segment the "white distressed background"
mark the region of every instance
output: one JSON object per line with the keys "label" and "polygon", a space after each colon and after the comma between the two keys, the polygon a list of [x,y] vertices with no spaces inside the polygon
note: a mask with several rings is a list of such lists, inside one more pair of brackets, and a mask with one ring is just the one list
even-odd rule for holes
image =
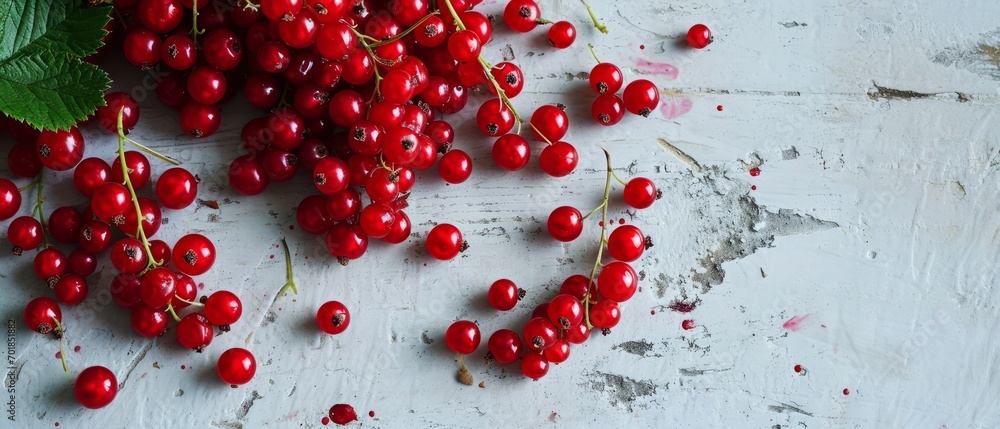
{"label": "white distressed background", "polygon": [[[362,427],[737,427],[741,428],[856,427],[982,428],[1000,426],[997,263],[1000,219],[997,197],[1000,126],[996,119],[1000,73],[1000,4],[989,1],[736,1],[640,2],[591,0],[612,34],[597,35],[578,1],[541,0],[546,17],[576,22],[581,34],[571,50],[547,48],[543,31],[514,36],[500,24],[484,56],[498,62],[507,43],[530,81],[515,104],[525,117],[542,102],[570,104],[572,141],[583,156],[579,169],[566,179],[547,178],[534,160],[523,172],[503,173],[491,163],[490,145],[469,119],[475,110],[448,119],[458,128],[458,146],[475,157],[474,177],[460,186],[444,186],[433,169],[421,173],[408,212],[415,225],[413,238],[400,246],[372,245],[367,256],[345,268],[333,263],[318,240],[294,229],[294,206],[312,187],[303,175],[256,198],[237,196],[226,185],[226,166],[236,155],[240,128],[253,114],[238,98],[224,107],[223,129],[207,140],[181,137],[174,112],[147,98],[134,137],[177,158],[203,179],[199,198],[221,202],[218,211],[202,206],[171,213],[157,237],[172,242],[185,232],[202,232],[215,240],[220,256],[213,270],[197,279],[209,290],[228,288],[243,297],[244,318],[201,355],[182,350],[171,335],[150,342],[132,333],[127,312],[109,303],[110,267],[91,277],[92,295],[80,307],[64,308],[69,366],[74,373],[90,365],[108,365],[124,386],[115,402],[98,412],[79,408],[56,358],[57,342],[26,331],[19,315],[29,298],[48,294],[31,273],[30,257],[3,257],[0,314],[16,321],[16,423],[4,419],[5,427],[305,427],[319,427],[330,405],[348,402],[359,412]],[[500,327],[521,328],[535,304],[551,297],[564,277],[590,269],[598,230],[593,221],[577,243],[558,245],[543,232],[546,215],[557,205],[594,206],[603,187],[601,144],[611,151],[620,173],[652,176],[665,193],[661,203],[630,218],[619,201],[611,212],[632,220],[657,242],[636,267],[643,271],[642,292],[624,306],[623,322],[608,337],[595,336],[541,381],[525,380],[516,368],[484,365],[486,337]],[[647,78],[680,95],[663,97],[666,108],[647,119],[628,117],[616,128],[593,126],[585,74],[594,65],[585,47],[591,41],[603,59],[620,64],[628,79]],[[456,362],[442,341],[446,325],[459,318],[478,320],[485,344],[467,361],[484,390],[455,383]],[[424,252],[421,238],[435,221],[458,224],[473,247],[451,263],[432,260]],[[246,346],[256,354],[260,367],[252,383],[233,390],[215,378],[214,362],[223,349]],[[321,301],[343,300],[353,312],[351,328],[339,337],[324,336],[314,327],[313,316]],[[483,296],[489,283],[503,276],[513,279],[530,294],[513,312],[490,311]],[[72,191],[71,174],[49,174],[47,213],[59,203],[86,203]],[[285,278],[279,238],[292,244],[300,295],[273,299]],[[677,36],[697,21],[709,24],[717,38],[708,50],[690,51]],[[112,157],[114,140],[90,128],[86,156]],[[141,74],[120,66],[113,73],[118,89],[141,87]],[[677,299],[699,304],[685,315],[666,308]],[[656,142],[659,136],[691,159],[686,162]],[[503,2],[486,1],[479,10],[499,14]],[[806,316],[796,331],[781,328],[793,316]],[[763,174],[751,178],[747,170],[758,163]],[[694,319],[697,328],[682,330],[683,319]]]}

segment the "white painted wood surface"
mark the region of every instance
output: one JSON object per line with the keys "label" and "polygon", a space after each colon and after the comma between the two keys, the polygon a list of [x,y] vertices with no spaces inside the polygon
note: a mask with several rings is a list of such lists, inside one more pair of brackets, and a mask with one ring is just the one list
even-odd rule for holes
{"label": "white painted wood surface", "polygon": [[[94,274],[88,303],[64,309],[70,369],[102,364],[114,370],[125,387],[111,406],[94,412],[78,407],[56,357],[57,343],[24,330],[19,313],[30,297],[48,294],[32,276],[30,258],[3,257],[2,313],[16,322],[16,423],[4,420],[5,427],[259,427],[317,427],[332,404],[353,404],[363,427],[761,427],[886,427],[959,428],[1000,426],[997,268],[1000,207],[997,203],[1000,125],[997,120],[1000,4],[983,0],[931,1],[728,2],[719,0],[668,2],[591,1],[612,32],[596,35],[578,1],[542,0],[546,17],[571,19],[581,31],[574,48],[557,52],[546,46],[543,31],[515,36],[499,26],[484,55],[496,62],[509,42],[529,81],[515,104],[525,116],[541,103],[569,103],[572,141],[583,155],[579,170],[565,179],[547,179],[533,163],[522,173],[500,173],[489,158],[490,141],[476,132],[471,112],[454,118],[461,148],[475,156],[474,177],[460,186],[445,186],[432,170],[422,172],[410,202],[415,237],[400,246],[373,245],[366,257],[343,268],[330,260],[320,242],[294,229],[294,205],[312,188],[304,176],[255,198],[237,197],[225,182],[226,166],[237,153],[240,126],[254,114],[239,99],[225,106],[222,131],[198,142],[180,135],[175,113],[148,98],[134,137],[181,160],[202,178],[200,199],[221,201],[219,211],[203,206],[171,213],[157,237],[171,241],[192,230],[215,239],[220,256],[213,270],[197,279],[209,290],[226,288],[240,294],[246,309],[242,320],[201,355],[183,350],[170,335],[150,342],[132,333],[126,312],[109,303],[110,266]],[[623,322],[608,337],[594,336],[540,382],[525,380],[516,368],[484,365],[485,341],[498,327],[520,328],[535,304],[553,295],[564,277],[590,269],[598,230],[592,221],[578,242],[555,244],[541,229],[551,208],[568,203],[587,210],[597,203],[603,183],[600,146],[608,147],[617,166],[654,178],[666,194],[662,202],[631,219],[657,241],[641,262],[642,292],[624,306]],[[633,79],[643,76],[678,95],[663,98],[670,110],[604,129],[592,124],[588,112],[592,96],[581,77],[594,64],[584,46],[589,42]],[[458,317],[480,322],[484,346],[467,360],[481,389],[454,382],[457,365],[443,343],[444,328]],[[420,239],[434,222],[454,222],[466,235],[472,249],[451,263],[430,260]],[[220,383],[213,370],[219,353],[234,346],[249,347],[261,365],[253,382],[235,390]],[[320,302],[342,300],[353,312],[352,326],[341,336],[329,337],[315,330],[313,316]],[[490,311],[483,296],[489,283],[503,276],[513,279],[530,294],[512,313]],[[285,278],[279,238],[287,237],[294,250],[299,295],[273,299]],[[58,203],[83,204],[67,174],[50,174],[48,212]],[[690,51],[676,37],[697,21],[710,25],[717,38],[708,50]],[[86,156],[112,157],[114,140],[90,129]],[[114,72],[117,88],[134,88],[142,80],[133,69]],[[679,298],[699,302],[693,313],[679,314],[666,307]],[[656,142],[659,136],[700,165],[684,162]],[[672,64],[679,72],[673,77],[642,61]],[[496,15],[503,3],[487,1],[480,10]],[[795,316],[804,317],[793,332],[782,325]],[[750,177],[747,163],[760,163],[761,176]],[[695,329],[682,330],[683,319],[694,319]],[[631,220],[618,203],[611,212]]]}

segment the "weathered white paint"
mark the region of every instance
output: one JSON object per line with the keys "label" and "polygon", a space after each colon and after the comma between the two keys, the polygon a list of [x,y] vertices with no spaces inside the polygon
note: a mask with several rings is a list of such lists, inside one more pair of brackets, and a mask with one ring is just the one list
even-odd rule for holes
{"label": "weathered white paint", "polygon": [[[507,42],[530,80],[515,104],[526,117],[539,103],[569,103],[573,126],[568,137],[584,156],[579,171],[564,179],[545,178],[535,166],[519,173],[499,173],[489,158],[490,142],[477,133],[469,111],[456,119],[460,147],[475,156],[475,176],[464,185],[444,187],[433,170],[422,173],[408,210],[420,238],[433,222],[451,222],[462,228],[473,248],[452,263],[429,260],[418,237],[396,247],[375,244],[369,256],[345,268],[331,262],[318,241],[290,228],[298,198],[311,187],[303,176],[254,199],[234,195],[225,184],[225,166],[235,156],[240,126],[253,114],[237,100],[225,106],[223,131],[200,142],[179,136],[175,114],[146,99],[136,138],[180,159],[203,179],[200,199],[221,201],[219,211],[204,206],[170,213],[158,237],[173,241],[186,231],[200,231],[215,239],[221,254],[214,270],[198,279],[210,290],[225,288],[241,294],[245,318],[201,355],[183,351],[170,336],[147,342],[130,332],[127,313],[106,303],[110,267],[91,277],[94,291],[88,303],[65,310],[70,368],[109,365],[126,384],[119,398],[108,408],[94,412],[78,408],[56,358],[57,342],[17,329],[17,422],[4,427],[119,427],[128,423],[137,427],[317,427],[331,404],[352,403],[366,427],[854,427],[997,427],[1000,423],[997,332],[998,178],[997,65],[976,50],[980,42],[995,44],[1000,5],[988,1],[808,2],[592,2],[612,34],[596,35],[577,1],[543,0],[546,16],[574,20],[581,32],[574,49],[556,52],[545,46],[543,31],[516,36],[499,27],[484,55],[498,61]],[[594,206],[603,183],[599,145],[609,148],[618,166],[656,179],[666,199],[633,219],[658,243],[638,265],[645,275],[642,292],[626,305],[623,320],[610,336],[593,338],[540,382],[525,381],[516,367],[489,367],[482,363],[485,346],[466,361],[485,389],[457,384],[454,356],[442,345],[445,326],[457,318],[477,319],[486,337],[498,327],[521,327],[534,304],[554,293],[563,277],[588,270],[594,256],[595,225],[577,242],[559,246],[540,230],[549,211],[557,205]],[[623,65],[628,79],[639,78],[637,60],[668,63],[680,69],[675,81],[656,74],[644,76],[681,95],[663,99],[687,114],[672,119],[627,117],[619,126],[601,130],[589,120],[590,93],[579,76],[593,65],[584,43],[593,42],[602,58]],[[32,277],[29,258],[4,257],[0,267],[6,278],[0,309],[17,322],[27,297],[48,294]],[[216,379],[213,362],[226,347],[249,346],[261,364],[255,381],[233,390]],[[332,298],[348,303],[354,317],[349,331],[335,338],[317,333],[311,318],[321,302]],[[507,276],[530,291],[525,303],[507,315],[489,311],[483,295],[489,282]],[[285,279],[279,237],[287,237],[294,250],[300,295],[273,299]],[[707,23],[716,33],[716,44],[698,53],[681,47],[676,36],[698,21]],[[69,174],[48,175],[49,211],[58,203],[85,203],[70,191]],[[113,140],[89,129],[87,156],[112,157]],[[701,302],[688,316],[662,307],[681,297]],[[886,97],[876,86],[934,94],[920,99]],[[700,172],[656,143],[661,136],[703,167]],[[122,67],[114,74],[119,88],[133,88],[141,79]],[[786,320],[808,314],[795,332],[781,328]],[[749,177],[745,163],[763,163],[760,177]],[[502,5],[488,0],[480,9],[497,14]],[[681,330],[684,318],[695,319],[696,329]]]}

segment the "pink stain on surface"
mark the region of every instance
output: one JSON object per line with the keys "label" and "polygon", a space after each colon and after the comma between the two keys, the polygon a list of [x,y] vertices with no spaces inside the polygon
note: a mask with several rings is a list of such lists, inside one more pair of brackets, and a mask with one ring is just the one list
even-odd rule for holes
{"label": "pink stain on surface", "polygon": [[807,314],[800,316],[795,316],[788,320],[783,323],[782,328],[796,333],[802,326],[802,323],[811,315]]}
{"label": "pink stain on surface", "polygon": [[636,68],[640,73],[659,75],[663,76],[668,80],[675,80],[678,76],[679,70],[674,66],[667,63],[653,62],[640,58],[632,58],[635,62]]}
{"label": "pink stain on surface", "polygon": [[687,113],[693,108],[693,102],[689,98],[670,96],[662,96],[660,102],[660,113],[668,120],[674,119]]}

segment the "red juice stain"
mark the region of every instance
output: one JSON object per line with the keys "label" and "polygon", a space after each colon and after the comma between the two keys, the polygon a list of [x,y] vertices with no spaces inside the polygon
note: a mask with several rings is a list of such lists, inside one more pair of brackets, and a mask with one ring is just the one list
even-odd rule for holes
{"label": "red juice stain", "polygon": [[757,190],[757,186],[756,185],[752,185],[751,188],[751,190]]}
{"label": "red juice stain", "polygon": [[800,373],[803,371],[803,367],[800,365],[795,365],[794,368],[793,368],[796,373]]}
{"label": "red juice stain", "polygon": [[850,390],[846,388],[844,389],[843,390],[843,395],[845,395],[846,396],[850,394]]}
{"label": "red juice stain", "polygon": [[806,314],[807,315],[795,316],[788,320],[783,323],[782,328],[790,331],[794,332],[798,331],[801,327],[802,323],[807,320],[810,315]]}
{"label": "red juice stain", "polygon": [[651,310],[650,313],[651,315],[655,315],[656,314],[655,310]]}
{"label": "red juice stain", "polygon": [[604,225],[604,222],[602,221],[600,221],[598,225],[601,227],[605,226]]}
{"label": "red juice stain", "polygon": [[619,224],[625,224],[625,220],[624,218],[620,218],[619,220]]}
{"label": "red juice stain", "polygon": [[294,230],[294,225],[289,225],[289,229],[292,230]]}
{"label": "red juice stain", "polygon": [[698,306],[696,302],[675,301],[670,304],[669,308],[674,311],[682,313],[688,313],[692,311]]}
{"label": "red juice stain", "polygon": [[640,44],[639,48],[640,50],[644,50],[645,49],[645,45],[644,44]]}
{"label": "red juice stain", "polygon": [[204,283],[199,283],[198,285],[198,289],[204,289],[205,286]]}
{"label": "red juice stain", "polygon": [[186,368],[186,365],[182,365],[179,367],[183,370],[187,369]]}
{"label": "red juice stain", "polygon": [[329,424],[330,422],[330,421],[329,417],[323,417],[321,421],[321,422],[324,426]]}
{"label": "red juice stain", "polygon": [[759,176],[761,173],[761,171],[759,167],[755,167],[749,170],[749,174],[754,177]]}
{"label": "red juice stain", "polygon": [[724,108],[722,105],[718,105],[717,107],[717,111],[721,112],[722,110],[723,112]]}
{"label": "red juice stain", "polygon": [[693,319],[687,319],[683,321],[682,322],[682,328],[685,330],[689,330],[693,329],[696,325]]}
{"label": "red juice stain", "polygon": [[75,352],[79,353],[81,349],[81,346],[78,345],[74,347],[74,352]]}
{"label": "red juice stain", "polygon": [[373,418],[375,417],[375,413],[372,409],[371,412],[370,410],[368,414],[369,416],[369,417]]}
{"label": "red juice stain", "polygon": [[352,406],[345,404],[337,404],[330,408],[329,415],[330,421],[340,425],[345,425],[358,419],[357,415]]}
{"label": "red juice stain", "polygon": [[280,248],[280,244],[276,244],[275,246],[276,248]]}
{"label": "red juice stain", "polygon": [[57,427],[61,425],[60,424],[59,422],[55,422],[54,425],[55,426]]}
{"label": "red juice stain", "polygon": [[62,353],[60,352],[56,352],[55,357],[57,359],[61,359],[62,357]]}
{"label": "red juice stain", "polygon": [[273,254],[269,256],[271,258],[269,259],[274,259],[274,255]]}

